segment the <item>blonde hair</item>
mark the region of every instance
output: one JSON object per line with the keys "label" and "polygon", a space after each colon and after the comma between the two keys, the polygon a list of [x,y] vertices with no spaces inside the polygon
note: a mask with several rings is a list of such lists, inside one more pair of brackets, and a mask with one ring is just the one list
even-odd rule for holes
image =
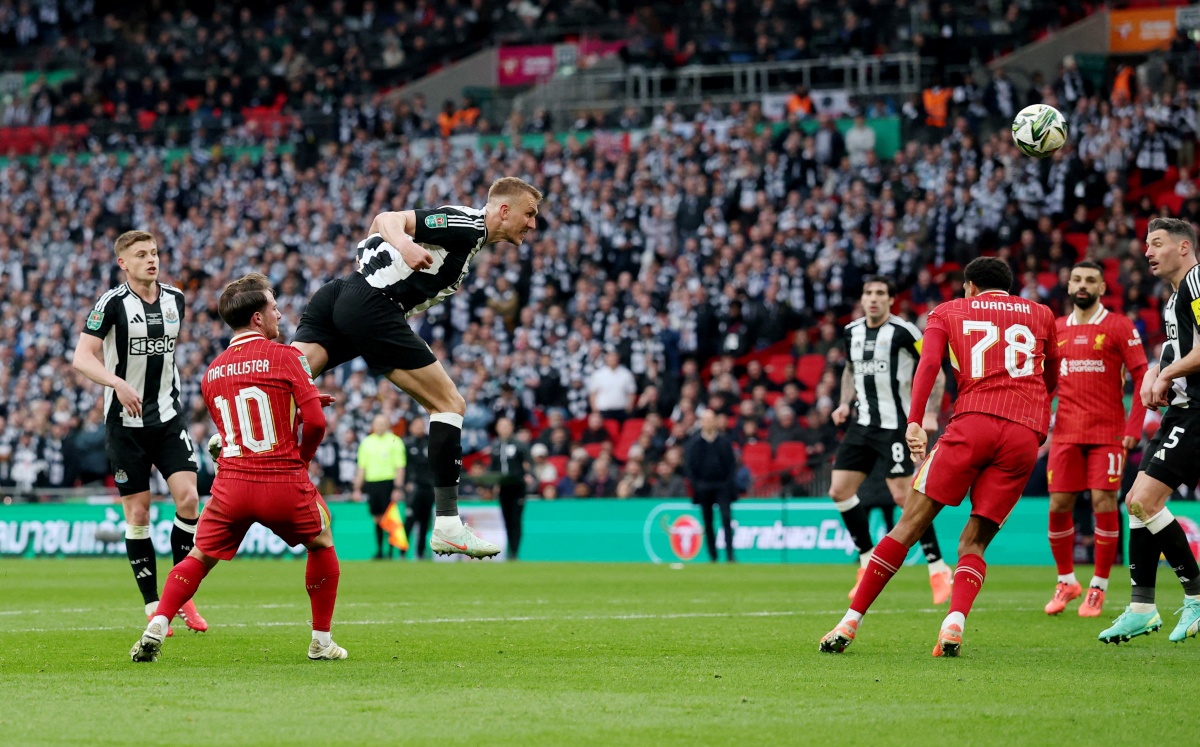
{"label": "blonde hair", "polygon": [[503,177],[494,181],[488,191],[488,202],[513,198],[523,193],[531,195],[534,199],[536,204],[542,201],[543,195],[536,187],[517,177]]}
{"label": "blonde hair", "polygon": [[131,246],[144,241],[148,241],[158,246],[153,234],[146,231],[138,230],[131,230],[120,235],[116,240],[114,244],[114,252],[118,257]]}

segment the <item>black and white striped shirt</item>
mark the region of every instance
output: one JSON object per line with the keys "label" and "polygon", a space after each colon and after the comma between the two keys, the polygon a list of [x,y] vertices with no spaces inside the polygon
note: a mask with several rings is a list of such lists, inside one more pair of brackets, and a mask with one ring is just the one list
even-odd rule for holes
{"label": "black and white striped shirt", "polygon": [[136,418],[125,411],[111,388],[105,388],[106,421],[137,428],[164,425],[183,411],[180,399],[180,380],[174,353],[186,309],[183,293],[179,289],[159,283],[158,298],[149,304],[131,290],[127,283],[110,290],[102,295],[87,318],[83,332],[103,340],[103,351],[106,368],[127,382],[142,398],[142,415]]}
{"label": "black and white striped shirt", "polygon": [[[1163,347],[1160,362],[1160,370],[1188,355],[1200,341],[1200,264],[1188,271],[1176,292],[1172,294],[1164,309],[1163,318],[1167,340]],[[1200,373],[1173,379],[1170,406],[1188,408],[1200,401]]]}
{"label": "black and white striped shirt", "polygon": [[920,353],[922,334],[918,328],[893,314],[878,328],[869,328],[865,316],[845,326],[848,363],[854,375],[859,425],[889,430],[900,429],[906,422],[911,398],[912,380]]}
{"label": "black and white striped shirt", "polygon": [[416,210],[416,227],[413,233],[413,240],[432,254],[433,262],[430,267],[416,272],[407,265],[399,251],[386,242],[380,234],[373,234],[358,244],[358,269],[371,286],[380,290],[402,308],[407,317],[436,305],[457,291],[469,272],[470,261],[486,242],[488,235],[484,220],[484,210],[461,206],[442,206],[431,210]]}

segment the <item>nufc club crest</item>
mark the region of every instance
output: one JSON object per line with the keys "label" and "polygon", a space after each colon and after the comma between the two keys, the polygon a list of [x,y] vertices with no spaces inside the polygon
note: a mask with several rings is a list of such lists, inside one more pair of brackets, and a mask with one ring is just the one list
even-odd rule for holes
{"label": "nufc club crest", "polygon": [[167,323],[174,323],[178,321],[178,314],[174,308],[167,308],[164,313],[164,318]]}
{"label": "nufc club crest", "polygon": [[114,476],[114,481],[118,484],[123,484],[128,482],[128,477],[126,473],[123,469],[118,469]]}

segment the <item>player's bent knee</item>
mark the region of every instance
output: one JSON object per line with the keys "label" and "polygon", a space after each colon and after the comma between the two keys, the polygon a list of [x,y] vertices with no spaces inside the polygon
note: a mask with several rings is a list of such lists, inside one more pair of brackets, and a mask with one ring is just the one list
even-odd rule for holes
{"label": "player's bent knee", "polygon": [[327,526],[326,528],[305,546],[307,550],[315,550],[333,547],[334,544],[331,531]]}
{"label": "player's bent knee", "polygon": [[447,396],[441,398],[439,402],[435,403],[436,412],[456,414],[460,416],[464,416],[466,407],[465,399],[455,387]]}

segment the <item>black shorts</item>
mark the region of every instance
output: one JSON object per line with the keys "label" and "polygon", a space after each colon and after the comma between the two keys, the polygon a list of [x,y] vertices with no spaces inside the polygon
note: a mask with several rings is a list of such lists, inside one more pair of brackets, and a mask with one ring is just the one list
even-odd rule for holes
{"label": "black shorts", "polygon": [[913,474],[913,467],[905,439],[905,430],[887,430],[869,427],[855,423],[850,426],[837,450],[833,469],[860,472],[870,475],[878,459],[884,459],[886,468],[885,478],[906,477]]}
{"label": "black shorts", "polygon": [[324,372],[361,356],[368,365],[373,375],[385,375],[393,370],[417,370],[437,361],[427,344],[409,326],[402,310],[381,292],[370,286],[362,275],[354,273],[325,284],[311,298],[301,318],[294,341],[320,344],[329,356]]}
{"label": "black shorts", "polygon": [[127,496],[149,490],[151,466],[156,467],[164,478],[183,471],[196,473],[198,469],[198,458],[194,453],[191,439],[187,431],[185,417],[179,413],[165,425],[139,428],[127,427],[118,422],[106,422],[106,449],[116,485],[121,496]]}
{"label": "black shorts", "polygon": [[367,498],[369,511],[373,517],[380,517],[386,512],[391,502],[391,495],[395,484],[390,480],[374,482],[364,482],[363,491]]}
{"label": "black shorts", "polygon": [[1200,480],[1200,421],[1200,411],[1170,406],[1161,421],[1157,432],[1144,453],[1139,470],[1173,488],[1186,487],[1195,487]]}

